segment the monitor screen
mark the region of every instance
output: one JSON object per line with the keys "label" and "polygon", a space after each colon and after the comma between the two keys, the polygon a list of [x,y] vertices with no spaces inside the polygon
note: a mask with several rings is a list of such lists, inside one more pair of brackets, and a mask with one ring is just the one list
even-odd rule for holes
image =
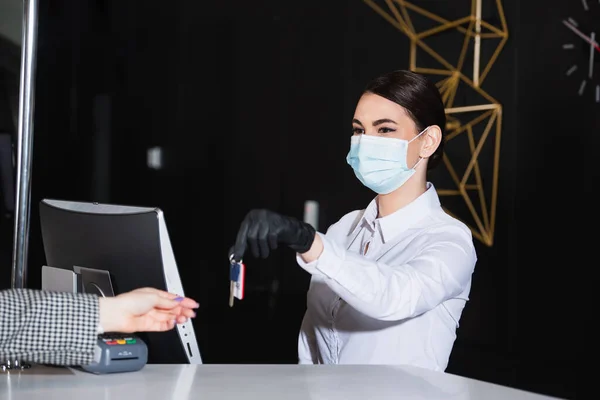
{"label": "monitor screen", "polygon": [[[115,295],[143,287],[153,287],[181,295],[184,294],[163,214],[159,208],[134,207],[105,204],[76,202],[45,199],[40,204],[41,230],[47,266],[71,270],[77,267],[89,268],[107,271],[110,275]],[[192,323],[189,321],[168,332],[138,334],[148,345],[149,353],[148,362],[158,364],[201,364],[201,358]]]}

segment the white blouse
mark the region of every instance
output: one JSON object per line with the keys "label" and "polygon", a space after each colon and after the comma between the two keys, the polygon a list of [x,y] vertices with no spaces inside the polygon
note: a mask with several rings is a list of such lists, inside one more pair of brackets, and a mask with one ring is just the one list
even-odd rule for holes
{"label": "white blouse", "polygon": [[307,364],[407,364],[439,371],[446,369],[462,311],[468,299],[471,285],[471,278],[477,259],[470,230],[465,224],[444,213],[433,185],[429,183],[426,192],[409,204],[389,216],[378,218],[377,204],[375,198],[365,210],[354,211],[346,215],[328,229],[326,235],[320,234],[325,248],[317,261],[306,263],[297,255],[298,264],[312,275],[310,286],[307,296],[307,310],[303,320],[299,338],[299,363]]}

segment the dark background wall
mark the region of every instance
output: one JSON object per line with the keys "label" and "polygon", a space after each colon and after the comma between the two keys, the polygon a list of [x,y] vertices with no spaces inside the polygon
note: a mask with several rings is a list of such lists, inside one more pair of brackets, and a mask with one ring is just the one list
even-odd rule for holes
{"label": "dark background wall", "polygon": [[[322,230],[347,212],[365,206],[373,195],[357,182],[345,161],[353,109],[365,82],[382,72],[408,67],[408,40],[360,0],[341,2],[306,1],[300,2],[196,2],[86,1],[66,0],[40,3],[38,67],[36,101],[29,286],[40,287],[40,267],[44,262],[36,205],[43,197],[154,206],[164,209],[186,294],[199,300],[202,309],[194,322],[205,363],[295,363],[297,333],[303,313],[309,277],[296,266],[291,251],[283,249],[267,260],[248,260],[247,298],[229,310],[226,253],[234,238],[239,223],[249,208],[264,207],[302,218],[304,200],[320,201]],[[580,9],[566,4],[549,9],[544,1],[504,2],[511,37],[486,81],[486,90],[504,105],[496,239],[492,248],[476,243],[479,258],[469,304],[464,312],[448,372],[561,397],[576,398],[575,343],[581,342],[584,327],[580,321],[583,286],[583,240],[578,234],[592,173],[588,152],[600,126],[599,105],[577,95],[578,81],[564,76],[571,63],[559,46],[574,40],[559,22]],[[5,66],[0,77],[0,128],[14,132],[7,109],[19,73]],[[12,219],[5,215],[1,221],[0,283],[9,287]],[[147,149],[162,147],[165,167],[157,171],[147,167]],[[234,334],[234,324],[243,327],[248,346],[234,352],[227,346]],[[0,59],[11,52],[11,45],[3,45]],[[436,1],[422,1],[427,8],[435,11]]]}

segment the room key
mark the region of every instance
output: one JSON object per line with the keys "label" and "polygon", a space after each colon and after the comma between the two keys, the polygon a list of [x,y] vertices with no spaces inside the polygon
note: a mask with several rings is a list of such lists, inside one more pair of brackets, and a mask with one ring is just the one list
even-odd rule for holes
{"label": "room key", "polygon": [[230,280],[230,287],[229,306],[232,307],[233,307],[234,303],[234,299],[235,283],[233,280]]}

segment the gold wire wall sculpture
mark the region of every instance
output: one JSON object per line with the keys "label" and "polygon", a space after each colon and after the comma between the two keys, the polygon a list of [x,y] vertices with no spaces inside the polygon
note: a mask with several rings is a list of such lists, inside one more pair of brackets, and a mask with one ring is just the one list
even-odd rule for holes
{"label": "gold wire wall sculpture", "polygon": [[[466,134],[470,154],[468,164],[459,172],[446,152],[443,157],[444,163],[454,184],[452,188],[437,188],[439,196],[461,196],[467,206],[472,222],[458,216],[446,207],[448,213],[462,220],[469,226],[474,237],[488,246],[493,246],[498,190],[498,179],[502,122],[502,105],[482,89],[482,85],[508,39],[508,30],[501,0],[492,0],[500,27],[482,20],[482,0],[471,0],[469,15],[453,20],[446,19],[408,1],[400,0],[362,0],[410,40],[410,70],[419,73],[435,75],[442,78],[437,83],[445,105],[447,117],[447,148],[453,144],[452,140]],[[462,45],[453,63],[425,42],[425,39],[450,30],[455,30],[462,34]],[[485,142],[493,140],[493,166],[491,172],[491,189],[486,193],[480,166],[479,157]],[[466,85],[476,92],[482,100],[475,104],[455,105],[457,91],[461,85]],[[482,61],[481,44],[484,39],[495,39],[500,41],[486,63]],[[417,58],[417,50],[427,54],[435,60],[439,68],[420,67]],[[417,16],[428,20],[434,26],[417,31],[412,19]],[[484,124],[483,133],[476,139],[474,129],[477,125]],[[473,64],[468,66],[466,62],[467,54],[472,50]],[[476,200],[472,200],[471,195],[476,190]],[[474,202],[480,203],[476,209]],[[471,73],[466,72],[469,68]]]}

